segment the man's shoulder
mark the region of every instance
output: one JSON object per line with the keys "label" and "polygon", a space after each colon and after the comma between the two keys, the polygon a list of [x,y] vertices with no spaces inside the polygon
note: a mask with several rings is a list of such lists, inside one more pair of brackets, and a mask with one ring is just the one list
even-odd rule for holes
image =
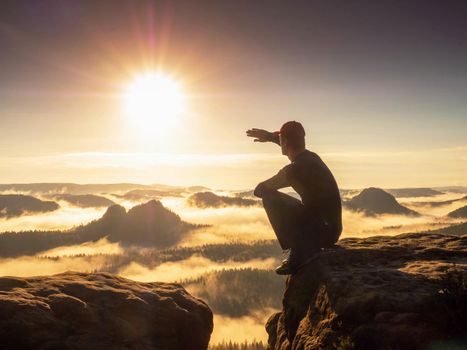
{"label": "man's shoulder", "polygon": [[316,153],[307,149],[306,149],[296,158],[295,163],[311,163],[322,162],[322,161],[319,155]]}
{"label": "man's shoulder", "polygon": [[321,168],[324,164],[318,154],[307,149],[306,149],[297,156],[295,160],[288,164],[283,167],[280,171],[281,172],[289,176],[298,173],[302,174],[305,172],[313,171],[314,169]]}

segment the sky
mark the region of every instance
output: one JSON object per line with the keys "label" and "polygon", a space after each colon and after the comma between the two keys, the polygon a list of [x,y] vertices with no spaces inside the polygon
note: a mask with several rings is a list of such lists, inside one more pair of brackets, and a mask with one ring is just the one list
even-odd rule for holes
{"label": "sky", "polygon": [[[307,148],[318,153],[330,168],[341,188],[467,185],[467,3],[463,1],[270,1],[17,1],[5,0],[0,5],[0,183],[47,182],[103,183],[120,182],[159,183],[177,185],[203,185],[214,188],[248,189],[274,174],[289,161],[275,144],[254,142],[246,136],[246,130],[254,127],[274,131],[288,120],[299,120],[305,127]],[[172,119],[169,126],[159,115],[137,126],[125,110],[125,92],[135,78],[151,71],[162,72],[176,80],[182,88],[186,101],[184,111]]]}

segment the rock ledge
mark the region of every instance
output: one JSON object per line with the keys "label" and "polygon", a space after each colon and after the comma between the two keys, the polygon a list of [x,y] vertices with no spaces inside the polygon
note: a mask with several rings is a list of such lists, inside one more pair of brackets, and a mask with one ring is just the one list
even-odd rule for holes
{"label": "rock ledge", "polygon": [[467,298],[466,289],[467,235],[461,237],[438,234],[421,234],[415,233],[391,237],[383,236],[360,239],[342,239],[336,247],[325,252],[319,260],[304,267],[296,274],[288,277],[283,302],[283,310],[271,316],[266,326],[269,336],[269,349],[279,350],[346,349],[460,349],[467,344],[465,336],[466,332]]}
{"label": "rock ledge", "polygon": [[140,283],[106,273],[91,274],[70,272],[50,276],[26,278],[6,277],[0,279],[0,349],[191,349],[195,350],[207,348],[213,327],[213,315],[208,306],[202,301],[192,296],[179,284],[167,283]]}

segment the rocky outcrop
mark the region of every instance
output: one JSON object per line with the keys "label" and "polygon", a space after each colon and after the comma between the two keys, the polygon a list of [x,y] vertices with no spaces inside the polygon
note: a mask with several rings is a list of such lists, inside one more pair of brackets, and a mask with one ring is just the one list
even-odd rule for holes
{"label": "rocky outcrop", "polygon": [[59,205],[52,201],[43,201],[37,198],[30,196],[26,195],[14,194],[9,194],[7,195],[0,195],[0,218],[11,218],[34,213],[43,213],[53,211],[59,209]]}
{"label": "rocky outcrop", "polygon": [[208,344],[213,327],[213,315],[208,306],[202,301],[191,296],[181,285],[168,283],[140,283],[105,273],[91,274],[69,272],[52,276],[25,278],[8,277],[0,278],[0,349],[171,349],[207,349]]}
{"label": "rocky outcrop", "polygon": [[167,247],[178,242],[185,233],[197,226],[183,221],[178,214],[163,206],[161,202],[156,200],[152,200],[146,203],[137,205],[126,212],[125,208],[119,205],[114,205],[108,208],[106,212],[101,218],[81,227],[77,228],[74,232],[79,236],[82,241],[87,241],[99,239],[105,236],[112,242],[120,242],[126,245],[135,245],[148,246]]}
{"label": "rocky outcrop", "polygon": [[356,211],[364,213],[366,215],[371,216],[385,214],[405,215],[412,216],[419,216],[420,214],[398,203],[394,196],[378,188],[371,187],[365,189],[360,193],[349,200],[343,202],[344,207]]}
{"label": "rocky outcrop", "polygon": [[341,240],[336,247],[325,251],[319,259],[305,266],[296,273],[287,278],[282,311],[271,316],[266,326],[269,337],[269,349],[282,350],[297,349],[418,349],[459,348],[467,344],[466,333],[467,298],[466,287],[467,236],[452,236],[440,234],[412,233],[392,237],[382,236],[361,239],[351,238]]}
{"label": "rocky outcrop", "polygon": [[135,206],[127,212],[125,208],[119,205],[110,206],[102,217],[87,224],[79,226],[67,231],[40,231],[6,232],[0,234],[0,257],[13,257],[23,255],[31,255],[61,246],[81,244],[86,242],[97,241],[105,237],[112,242],[118,242],[126,246],[136,246],[165,248],[178,243],[188,231],[204,226],[183,221],[180,217],[169,209],[164,207],[161,202],[153,200],[146,203]]}
{"label": "rocky outcrop", "polygon": [[[113,234],[116,241],[135,243],[145,246],[150,245],[165,247],[172,245],[178,242],[183,234],[196,226],[194,226],[181,220],[180,216],[166,207],[159,201],[151,200],[152,201],[132,207],[127,213],[123,226]],[[129,237],[128,233],[132,235]]]}

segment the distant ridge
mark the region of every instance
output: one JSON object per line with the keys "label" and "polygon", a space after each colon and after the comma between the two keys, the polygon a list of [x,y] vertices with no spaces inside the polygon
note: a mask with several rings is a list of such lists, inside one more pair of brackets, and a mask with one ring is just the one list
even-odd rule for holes
{"label": "distant ridge", "polygon": [[432,207],[436,207],[448,205],[459,201],[463,201],[467,200],[467,196],[464,196],[462,197],[450,200],[440,201],[433,201],[417,202],[413,202],[413,204],[419,205],[423,205]]}
{"label": "distant ridge", "polygon": [[120,198],[135,201],[146,201],[152,199],[159,199],[166,196],[176,197],[180,197],[183,193],[183,189],[166,189],[162,190],[148,189],[134,189],[127,192],[122,195],[114,195]]}
{"label": "distant ridge", "polygon": [[423,197],[434,196],[439,195],[445,193],[431,188],[393,188],[391,189],[383,189],[387,192],[391,194],[396,197],[402,197],[400,198],[409,197]]}
{"label": "distant ridge", "polygon": [[459,224],[455,224],[445,227],[439,229],[431,230],[423,232],[424,233],[428,233],[428,234],[432,233],[437,234],[456,235],[460,236],[465,235],[467,235],[467,221],[466,221]]}
{"label": "distant ridge", "polygon": [[464,206],[448,213],[448,216],[454,218],[467,218],[467,205],[465,206]]}
{"label": "distant ridge", "polygon": [[439,187],[433,187],[433,189],[440,191],[446,192],[450,192],[467,194],[467,186],[443,186]]}
{"label": "distant ridge", "polygon": [[420,214],[399,204],[393,195],[390,194],[379,188],[372,187],[364,189],[360,194],[355,196],[351,199],[343,202],[344,206],[352,210],[363,213],[370,216],[384,214],[395,214],[413,216],[418,216]]}
{"label": "distant ridge", "polygon": [[74,206],[84,208],[88,208],[92,207],[95,208],[104,207],[108,207],[116,203],[105,197],[91,194],[80,195],[62,194],[57,194],[55,195],[50,195],[51,198],[58,200],[62,200]]}
{"label": "distant ridge", "polygon": [[11,218],[21,216],[30,213],[41,213],[53,211],[57,210],[59,206],[56,202],[50,201],[43,201],[39,199],[32,196],[16,194],[10,194],[6,195],[0,195],[0,218]]}

